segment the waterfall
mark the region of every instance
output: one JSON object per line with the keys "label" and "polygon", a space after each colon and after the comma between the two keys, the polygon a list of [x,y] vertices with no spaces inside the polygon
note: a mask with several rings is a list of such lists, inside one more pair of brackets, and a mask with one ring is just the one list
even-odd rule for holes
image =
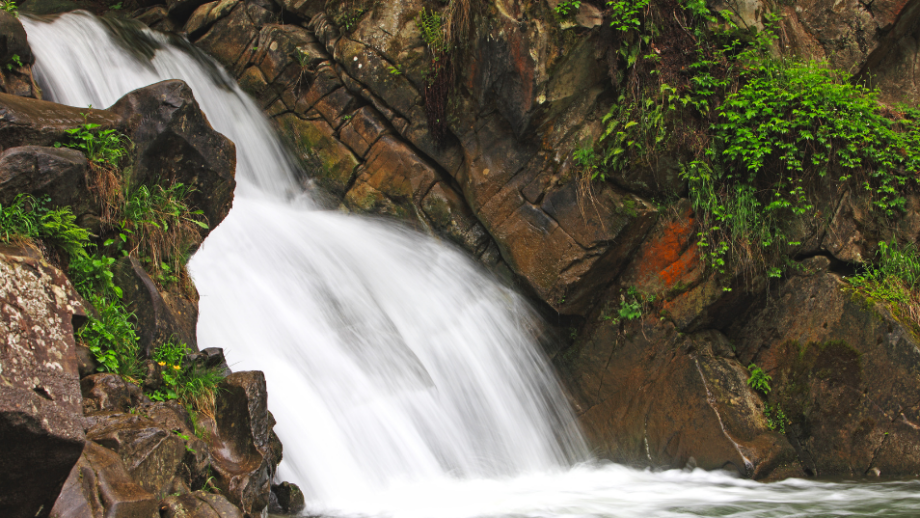
{"label": "waterfall", "polygon": [[391,516],[405,518],[461,518],[485,516],[615,516],[619,517],[736,516],[913,516],[920,503],[917,482],[868,485],[789,481],[768,485],[700,471],[649,472],[592,461],[570,408],[534,336],[539,322],[526,303],[458,251],[434,239],[386,222],[318,208],[297,186],[294,168],[260,110],[222,69],[183,40],[146,30],[118,27],[78,11],[47,21],[23,18],[36,59],[35,75],[47,99],[79,107],[106,107],[131,90],[166,79],[180,78],[189,84],[212,125],[238,145],[237,191],[230,215],[210,235],[189,265],[200,293],[199,346],[223,348],[234,370],[263,370],[268,381],[269,401],[285,451],[278,478],[298,483],[307,495],[309,513],[343,516]]}
{"label": "waterfall", "polygon": [[159,33],[142,32],[146,46],[155,50],[153,57],[129,50],[105,24],[84,12],[63,16],[51,25],[25,21],[38,62],[34,72],[47,98],[74,106],[108,107],[126,92],[167,78],[186,80],[212,125],[238,145],[238,186],[230,215],[212,232],[190,264],[200,294],[199,345],[223,347],[234,369],[262,369],[268,381],[269,405],[278,423],[276,430],[285,447],[280,477],[299,483],[306,493],[324,501],[352,498],[399,480],[429,480],[435,477],[491,477],[558,469],[589,457],[573,415],[534,337],[535,317],[518,295],[494,281],[462,253],[429,237],[379,221],[316,208],[306,196],[296,196],[295,171],[260,110],[224,72],[189,47],[175,46]]}

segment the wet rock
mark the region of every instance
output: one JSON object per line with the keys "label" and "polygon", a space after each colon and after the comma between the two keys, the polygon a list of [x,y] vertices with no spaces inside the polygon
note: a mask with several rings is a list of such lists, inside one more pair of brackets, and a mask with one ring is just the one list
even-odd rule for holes
{"label": "wet rock", "polygon": [[29,193],[36,197],[48,195],[52,206],[70,206],[75,214],[80,215],[87,209],[86,176],[89,164],[83,153],[74,149],[32,146],[11,147],[0,154],[0,205],[9,205],[19,193]]}
{"label": "wet rock", "polygon": [[99,421],[87,430],[87,438],[117,453],[130,477],[146,491],[158,497],[165,497],[165,491],[178,473],[185,454],[185,440],[176,433],[157,425],[153,420],[135,414],[118,414]]}
{"label": "wet rock", "polygon": [[274,422],[267,410],[267,394],[264,375],[258,371],[232,373],[220,383],[217,398],[217,406],[210,443],[211,465],[217,487],[221,488],[221,493],[251,517],[259,514],[269,503],[271,479],[280,459],[275,458],[271,445],[271,426]]}
{"label": "wet rock", "polygon": [[124,380],[120,375],[109,373],[98,373],[83,378],[80,383],[83,400],[83,413],[88,415],[96,412],[125,411],[139,403],[143,397],[140,387]]}
{"label": "wet rock", "polygon": [[200,6],[208,0],[166,0],[166,4],[169,15],[177,19],[184,19],[187,17]]}
{"label": "wet rock", "polygon": [[[136,90],[124,96],[107,110],[123,119],[119,127],[134,141],[137,158],[131,179],[137,183],[150,185],[157,182],[182,183],[195,189],[189,197],[190,205],[203,210],[211,229],[220,223],[229,211],[235,185],[236,154],[234,144],[212,128],[195,100],[190,88],[183,81],[169,80]],[[200,229],[203,238],[209,230]]]}
{"label": "wet rock", "polygon": [[94,355],[87,346],[78,345],[76,348],[76,353],[78,365],[78,370],[80,378],[82,378],[96,373],[99,365]]}
{"label": "wet rock", "polygon": [[305,507],[304,495],[297,485],[287,482],[283,482],[280,484],[272,485],[272,505],[269,511],[274,513],[295,514],[300,513]]}
{"label": "wet rock", "polygon": [[232,373],[228,365],[222,348],[217,348],[213,347],[204,349],[197,353],[190,354],[185,358],[188,364],[197,366],[201,368],[212,369],[216,370],[226,377]]}
{"label": "wet rock", "polygon": [[345,145],[333,137],[334,130],[325,122],[320,120],[304,120],[291,113],[275,118],[282,131],[286,133],[294,146],[294,151],[307,173],[323,188],[340,197],[344,195],[355,177],[358,161]]}
{"label": "wet rock", "polygon": [[165,20],[168,15],[168,12],[165,6],[161,5],[157,5],[146,9],[141,9],[133,15],[134,19],[150,27],[154,27]]}
{"label": "wet rock", "polygon": [[19,19],[9,12],[3,11],[0,14],[0,66],[4,66],[13,61],[13,56],[17,56],[19,61],[24,64],[30,64],[34,63],[34,57],[31,50],[26,32]]}
{"label": "wet rock", "polygon": [[[195,41],[195,45],[213,57],[231,72],[238,75],[243,70],[236,68],[248,62],[259,34],[259,30],[250,17],[246,3],[241,3],[231,10],[230,14],[217,21],[202,37]],[[245,55],[248,59],[242,59]]]}
{"label": "wet rock", "polygon": [[121,458],[115,452],[92,442],[87,442],[77,463],[70,472],[65,484],[50,514],[57,518],[109,518],[113,517],[152,518],[157,517],[157,499],[134,482],[123,466]]}
{"label": "wet rock", "polygon": [[193,12],[185,26],[185,31],[193,40],[204,33],[203,32],[217,21],[227,16],[240,2],[240,0],[217,0],[200,6]]}
{"label": "wet rock", "polygon": [[864,298],[833,273],[817,272],[813,275],[792,277],[778,290],[770,295],[762,308],[755,308],[727,332],[737,346],[742,363],[755,363],[773,377],[769,403],[782,407],[788,419],[788,434],[804,465],[816,476],[861,476],[876,468],[885,476],[914,476],[920,457],[920,350],[913,323],[900,320],[896,308]]}
{"label": "wet rock", "polygon": [[169,496],[160,503],[159,510],[161,518],[243,518],[243,513],[235,506],[228,501],[224,496],[200,491],[179,496]]}
{"label": "wet rock", "polygon": [[153,282],[136,258],[126,257],[116,262],[114,282],[123,290],[124,300],[129,301],[128,308],[134,315],[134,321],[136,322],[139,348],[147,358],[151,357],[156,347],[171,339],[185,343],[193,350],[198,349],[194,332],[190,333],[188,327],[180,325],[179,321],[169,307]]}
{"label": "wet rock", "polygon": [[608,320],[556,360],[577,399],[576,407],[586,433],[600,455],[619,463],[664,468],[682,468],[689,464],[706,469],[730,469],[743,476],[761,479],[803,475],[793,448],[781,434],[769,429],[760,398],[746,383],[750,373],[733,357],[732,346],[721,333],[711,330],[684,337],[670,324],[649,316],[621,331],[619,324]]}
{"label": "wet rock", "polygon": [[[25,145],[51,146],[56,142],[66,141],[68,135],[65,131],[88,122],[101,125],[101,129],[108,129],[118,127],[119,117],[112,113],[102,110],[71,107],[55,103],[0,93],[0,145],[4,149]],[[81,112],[87,115],[85,120]]]}
{"label": "wet rock", "polygon": [[84,435],[81,423],[82,411],[73,322],[75,314],[85,317],[82,301],[62,272],[37,259],[20,255],[0,254],[0,386],[0,440],[4,446],[0,451],[0,466],[7,466],[0,473],[0,516],[19,517],[47,516],[53,502],[83,449]]}

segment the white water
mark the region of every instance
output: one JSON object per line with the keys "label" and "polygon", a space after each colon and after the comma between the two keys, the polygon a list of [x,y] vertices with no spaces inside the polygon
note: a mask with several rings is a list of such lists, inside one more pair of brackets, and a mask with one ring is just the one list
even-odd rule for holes
{"label": "white water", "polygon": [[345,516],[387,516],[411,518],[462,518],[484,516],[913,516],[920,507],[920,484],[833,484],[797,481],[766,485],[701,471],[654,473],[592,462],[572,414],[533,336],[534,316],[516,294],[494,282],[462,254],[427,237],[381,222],[318,209],[295,187],[294,170],[258,109],[221,71],[151,32],[147,34],[158,49],[151,61],[127,52],[104,25],[86,14],[68,14],[51,24],[24,19],[37,60],[36,76],[47,98],[75,106],[107,107],[129,91],[164,79],[181,78],[190,85],[213,126],[238,144],[237,194],[229,217],[214,230],[190,265],[200,293],[199,345],[223,347],[235,370],[263,369],[269,384],[269,404],[278,422],[276,429],[285,447],[278,478],[297,482],[307,494],[309,513]]}

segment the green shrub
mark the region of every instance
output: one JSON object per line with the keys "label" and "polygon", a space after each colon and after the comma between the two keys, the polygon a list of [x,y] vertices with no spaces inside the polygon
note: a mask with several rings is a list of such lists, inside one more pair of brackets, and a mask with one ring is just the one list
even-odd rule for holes
{"label": "green shrub", "polygon": [[76,336],[91,350],[100,364],[99,371],[117,373],[136,383],[140,378],[142,373],[138,347],[138,340],[131,320],[132,314],[128,312],[119,299],[91,293],[86,297],[98,313],[98,317],[90,316],[89,322],[78,331]]}
{"label": "green shrub", "polygon": [[55,143],[56,148],[62,146],[81,150],[91,162],[98,164],[107,164],[118,168],[123,158],[127,156],[130,142],[126,137],[113,129],[99,130],[102,125],[86,121],[88,114],[81,113],[85,121],[83,125],[65,131],[70,135],[69,140],[63,143]]}
{"label": "green shrub", "polygon": [[186,344],[171,338],[156,348],[153,354],[153,359],[162,367],[163,387],[148,395],[151,399],[159,401],[176,400],[185,405],[195,426],[195,432],[200,438],[202,432],[197,425],[197,415],[201,414],[214,418],[217,387],[224,376],[217,370],[212,368],[206,368],[195,365],[185,366],[185,358],[191,351]]}
{"label": "green shrub", "polygon": [[748,385],[756,391],[761,392],[766,395],[770,393],[771,389],[770,384],[773,378],[755,364],[751,363],[748,367],[748,370],[752,373],[748,381]]}

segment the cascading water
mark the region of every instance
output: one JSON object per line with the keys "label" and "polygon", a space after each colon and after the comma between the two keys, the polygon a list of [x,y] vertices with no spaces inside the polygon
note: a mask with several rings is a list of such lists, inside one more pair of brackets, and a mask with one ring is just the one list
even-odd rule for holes
{"label": "cascading water", "polygon": [[[913,482],[865,485],[794,481],[765,485],[715,473],[676,471],[657,473],[592,462],[570,409],[534,339],[535,317],[518,296],[490,279],[460,253],[432,239],[382,222],[319,209],[297,188],[294,169],[260,111],[219,67],[184,42],[149,31],[117,31],[86,13],[70,13],[51,22],[23,19],[37,60],[35,73],[47,99],[75,106],[109,106],[128,91],[166,79],[181,78],[190,85],[213,126],[238,144],[237,193],[230,215],[212,232],[190,265],[200,293],[199,345],[223,347],[236,370],[263,369],[269,384],[269,400],[285,450],[279,477],[299,483],[307,495],[309,513],[346,516],[442,517],[511,516],[913,516],[920,505],[920,486]],[[131,43],[115,33],[132,33]]]}

